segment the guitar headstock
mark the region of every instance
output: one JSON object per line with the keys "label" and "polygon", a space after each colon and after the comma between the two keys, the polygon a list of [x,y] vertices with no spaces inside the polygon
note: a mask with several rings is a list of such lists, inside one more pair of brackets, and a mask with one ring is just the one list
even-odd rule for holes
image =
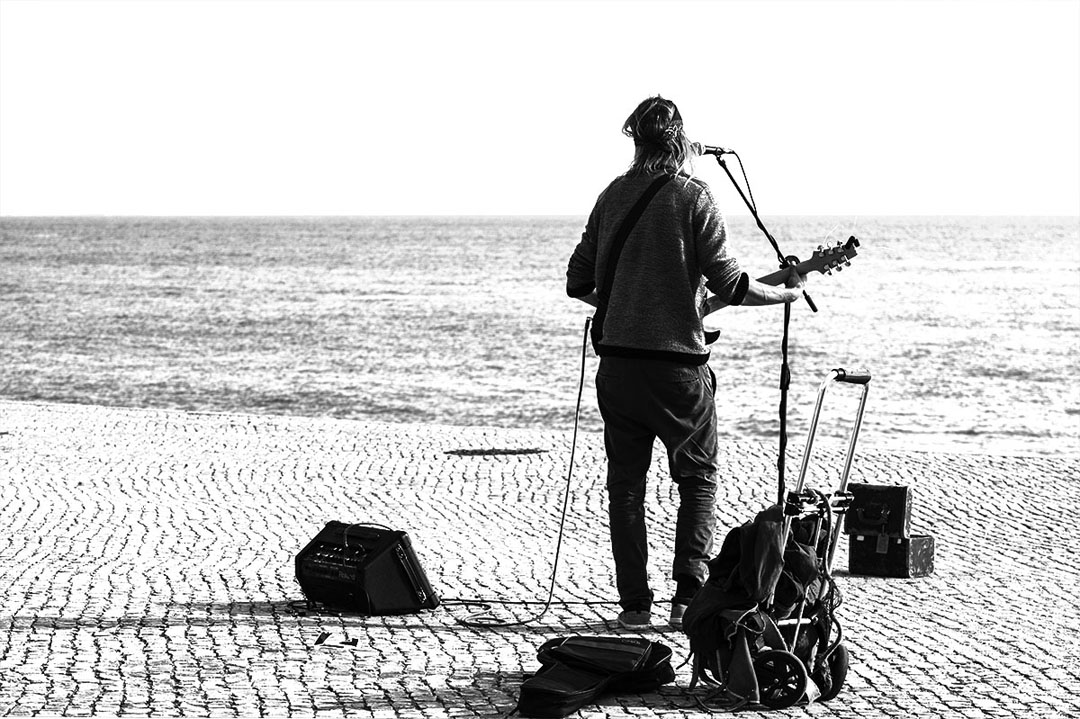
{"label": "guitar headstock", "polygon": [[837,242],[836,246],[828,247],[819,246],[811,258],[799,265],[800,274],[806,274],[803,269],[807,271],[813,270],[827,274],[831,274],[833,269],[839,272],[845,267],[850,265],[850,259],[857,255],[857,249],[861,242],[852,235],[845,243]]}

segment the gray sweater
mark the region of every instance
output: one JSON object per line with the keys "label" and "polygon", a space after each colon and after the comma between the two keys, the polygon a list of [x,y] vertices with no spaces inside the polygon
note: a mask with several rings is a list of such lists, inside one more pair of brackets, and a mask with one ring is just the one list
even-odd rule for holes
{"label": "gray sweater", "polygon": [[[696,365],[704,364],[709,357],[702,321],[707,287],[727,304],[736,305],[742,301],[749,280],[735,259],[727,254],[725,222],[705,182],[678,174],[654,196],[627,238],[618,261],[606,311],[593,329],[593,344],[598,355],[657,359]],[[604,286],[605,274],[614,237],[623,220],[657,175],[648,175],[625,175],[615,179],[599,196],[580,240],[567,265],[567,295],[580,298]]]}

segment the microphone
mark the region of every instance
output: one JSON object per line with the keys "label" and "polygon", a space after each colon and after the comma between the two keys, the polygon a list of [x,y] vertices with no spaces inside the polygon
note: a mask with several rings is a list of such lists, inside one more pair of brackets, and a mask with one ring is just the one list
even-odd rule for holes
{"label": "microphone", "polygon": [[704,145],[700,143],[693,143],[695,149],[698,155],[710,155],[719,156],[727,154],[736,154],[734,150],[722,147]]}

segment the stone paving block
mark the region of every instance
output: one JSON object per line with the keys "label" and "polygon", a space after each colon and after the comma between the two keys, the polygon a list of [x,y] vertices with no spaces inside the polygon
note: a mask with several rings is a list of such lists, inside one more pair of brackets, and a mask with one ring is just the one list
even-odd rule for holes
{"label": "stone paving block", "polygon": [[[0,494],[8,530],[0,539],[0,713],[13,715],[246,716],[501,717],[513,707],[522,679],[538,668],[535,649],[548,638],[574,633],[618,634],[605,516],[603,438],[586,432],[579,437],[553,603],[541,619],[507,629],[467,627],[459,622],[479,607],[453,601],[500,600],[490,611],[503,619],[527,620],[541,610],[548,591],[567,478],[570,437],[564,433],[112,408],[0,401]],[[838,609],[852,661],[848,684],[835,700],[787,712],[824,717],[887,716],[1074,716],[1078,714],[1080,614],[1075,601],[1080,555],[1073,551],[1080,500],[1080,463],[1074,459],[866,451],[857,454],[852,481],[911,485],[916,493],[913,529],[937,538],[936,573],[913,581],[850,576],[843,536],[834,566],[845,603]],[[330,520],[379,523],[406,529],[444,606],[400,617],[366,617],[308,610],[294,577],[294,555]],[[721,532],[742,523],[776,499],[775,450],[758,443],[724,443],[724,467],[717,512]],[[649,485],[651,580],[661,600],[674,590],[668,576],[677,494],[658,451]],[[646,695],[608,697],[581,712],[585,717],[703,716],[687,689],[690,669],[680,666],[675,684]],[[809,480],[828,490],[838,479],[843,447],[817,447]],[[672,645],[678,665],[689,651],[684,636],[662,624],[663,604],[647,637]],[[357,640],[355,645],[317,645],[324,634]],[[788,468],[798,468],[798,448],[788,456]]]}

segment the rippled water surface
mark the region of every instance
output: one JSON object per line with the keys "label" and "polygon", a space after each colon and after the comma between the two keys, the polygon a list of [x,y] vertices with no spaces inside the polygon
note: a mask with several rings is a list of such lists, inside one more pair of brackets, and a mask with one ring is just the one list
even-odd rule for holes
{"label": "rippled water surface", "polygon": [[[563,296],[565,262],[580,234],[583,218],[5,218],[0,221],[0,396],[11,399],[556,429],[572,428],[587,307]],[[832,367],[867,370],[873,375],[860,446],[1059,455],[1080,453],[1080,239],[1077,218],[789,218],[765,219],[786,253],[807,257],[817,245],[859,237],[858,255],[841,274],[810,276],[818,314],[799,304],[793,312],[790,345],[792,374],[788,421],[795,447],[803,443],[819,386]],[[776,440],[782,309],[771,307],[725,309],[722,337],[712,350],[723,436]],[[733,252],[755,276],[773,271],[777,259],[748,217],[729,220]],[[818,437],[842,443],[855,413],[856,389],[837,385],[828,392]],[[597,362],[589,350],[581,422],[587,431],[601,428],[591,379]]]}

